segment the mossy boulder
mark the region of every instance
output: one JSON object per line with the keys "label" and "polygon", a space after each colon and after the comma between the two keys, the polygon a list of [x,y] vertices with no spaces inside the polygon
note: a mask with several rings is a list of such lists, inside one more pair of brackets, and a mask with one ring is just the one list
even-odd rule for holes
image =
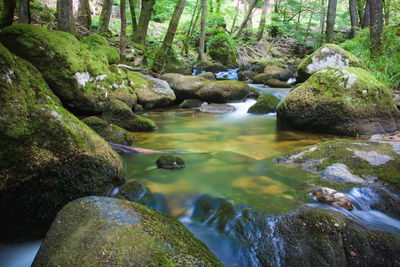
{"label": "mossy boulder", "polygon": [[266,66],[264,70],[264,72],[267,76],[268,77],[272,79],[278,79],[282,81],[286,81],[291,78],[294,77],[294,73],[290,70],[283,68],[282,68],[275,66]]}
{"label": "mossy boulder", "polygon": [[266,59],[261,59],[255,64],[254,69],[257,73],[263,73],[266,67],[269,66],[274,66],[285,69],[285,63],[282,61],[278,59],[274,59],[270,60]]}
{"label": "mossy boulder", "polygon": [[160,79],[154,78],[150,76],[135,72],[129,71],[128,76],[131,85],[134,89],[138,99],[138,103],[145,107],[147,109],[167,106],[173,103],[176,99],[174,92],[170,87],[166,81]]}
{"label": "mossy boulder", "polygon": [[185,163],[183,159],[179,157],[171,155],[162,155],[157,159],[156,164],[158,168],[167,169],[185,168]]}
{"label": "mossy boulder", "polygon": [[118,144],[128,145],[129,146],[133,144],[135,137],[133,133],[129,132],[124,129],[112,124],[110,124],[101,118],[93,116],[83,119],[83,122],[91,128],[98,134],[106,140],[106,141]]}
{"label": "mossy boulder", "polygon": [[393,102],[391,91],[366,71],[360,68],[344,68],[338,67],[334,68],[328,67],[311,76],[307,81],[290,91],[277,107],[277,119],[280,124],[303,130],[314,131],[353,136],[361,134],[369,134],[390,132],[394,131],[400,127],[400,113]]}
{"label": "mossy boulder", "polygon": [[165,196],[160,193],[152,193],[150,189],[146,187],[143,183],[133,180],[128,181],[128,182],[121,186],[117,194],[113,196],[113,197],[139,203],[151,208],[162,212],[166,214],[170,214],[170,210],[167,203]]}
{"label": "mossy boulder", "polygon": [[236,47],[232,43],[231,37],[226,34],[218,34],[209,41],[208,46],[207,52],[213,60],[219,62],[225,66],[232,68],[238,66],[237,54]]}
{"label": "mossy boulder", "polygon": [[366,68],[363,62],[355,56],[349,52],[345,50],[334,44],[326,44],[304,59],[300,65],[297,72],[298,76],[297,78],[298,82],[303,82],[307,80],[311,75],[321,70],[326,67],[353,67]]}
{"label": "mossy boulder", "polygon": [[199,99],[206,102],[213,103],[224,103],[232,101],[237,101],[241,100],[247,96],[249,92],[249,87],[245,82],[233,81],[234,80],[220,81],[211,81],[201,77],[195,76],[186,76],[178,74],[169,73],[161,76],[161,79],[166,80],[174,91],[177,98],[180,102],[186,99]]}
{"label": "mossy boulder", "polygon": [[241,71],[239,70],[237,74],[238,76],[238,80],[240,81],[244,81],[251,82],[257,74],[257,73],[253,71],[249,71],[245,70],[246,71]]}
{"label": "mossy boulder", "polygon": [[72,35],[68,33],[59,31],[51,31],[43,27],[23,24],[8,26],[0,31],[0,40],[10,51],[27,60],[39,69],[50,88],[61,100],[68,109],[81,113],[95,114],[101,113],[109,99],[117,98],[114,94],[121,95],[121,91],[127,91],[122,100],[128,97],[127,103],[136,101],[128,96],[135,98],[129,90],[129,87],[122,72],[111,72],[107,65],[96,57],[88,48],[88,47],[80,42]]}
{"label": "mossy boulder", "polygon": [[369,183],[376,179],[391,186],[400,190],[400,154],[394,150],[393,144],[387,143],[382,143],[369,141],[340,139],[325,142],[286,154],[277,160],[277,162],[301,165],[305,170],[319,174],[321,177],[330,180],[340,182]]}
{"label": "mossy boulder", "polygon": [[134,132],[137,131],[152,131],[156,128],[156,124],[151,120],[135,114],[133,113],[132,109],[123,102],[115,99],[110,101],[110,102],[105,108],[103,114],[103,119],[112,124],[114,124],[128,131]]}
{"label": "mossy boulder", "polygon": [[267,85],[274,88],[288,88],[292,87],[291,84],[288,83],[280,80],[278,79],[272,78],[274,79],[269,79],[264,83]]}
{"label": "mossy boulder", "polygon": [[103,36],[96,34],[91,34],[93,35],[86,36],[82,38],[81,42],[87,45],[89,48],[97,57],[101,57],[105,56],[107,59],[108,64],[118,64],[120,60],[120,57],[118,51],[115,47],[110,47],[110,46],[107,40]]}
{"label": "mossy boulder", "polygon": [[91,194],[106,195],[114,185],[124,182],[124,170],[122,161],[103,139],[77,118],[62,107],[59,100],[51,91],[37,69],[29,63],[11,54],[4,46],[0,44],[0,101],[1,105],[0,114],[0,208],[5,219],[1,223],[1,240],[40,238],[44,236],[45,232],[62,206],[74,199]]}
{"label": "mossy boulder", "polygon": [[183,101],[179,106],[179,108],[193,108],[200,107],[204,102],[198,99],[187,99]]}
{"label": "mossy boulder", "polygon": [[48,232],[36,256],[32,266],[49,266],[80,265],[84,263],[90,266],[152,266],[173,266],[177,265],[204,266],[223,266],[206,245],[194,237],[179,221],[152,209],[133,202],[113,198],[97,197],[93,196],[79,199],[68,204],[61,210]]}
{"label": "mossy boulder", "polygon": [[209,72],[205,72],[203,73],[198,76],[205,78],[209,80],[213,80],[212,81],[216,80],[216,78],[214,74],[215,73]]}
{"label": "mossy boulder", "polygon": [[208,72],[216,73],[220,72],[224,72],[228,70],[223,64],[219,63],[211,63],[211,64],[205,67],[204,68],[205,71]]}
{"label": "mossy boulder", "polygon": [[276,107],[279,103],[280,101],[281,100],[276,97],[272,95],[266,94],[261,94],[257,99],[256,103],[248,109],[248,113],[260,114],[264,114],[274,112],[276,111]]}

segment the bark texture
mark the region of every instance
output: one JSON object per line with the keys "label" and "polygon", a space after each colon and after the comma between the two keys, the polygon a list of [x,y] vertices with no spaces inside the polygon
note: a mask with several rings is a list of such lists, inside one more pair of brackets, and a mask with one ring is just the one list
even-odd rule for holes
{"label": "bark texture", "polygon": [[207,7],[207,0],[202,0],[202,8],[201,27],[200,39],[199,48],[199,60],[201,61],[205,60],[205,37],[206,25]]}
{"label": "bark texture", "polygon": [[377,56],[381,54],[383,50],[382,34],[383,30],[382,1],[383,0],[369,0],[370,20],[370,31],[371,51],[372,55]]}
{"label": "bark texture", "polygon": [[132,22],[132,30],[133,32],[137,31],[137,24],[136,11],[135,13],[136,7],[136,0],[129,0],[129,5],[131,14]]}
{"label": "bark texture", "polygon": [[147,34],[149,23],[152,15],[153,9],[154,3],[155,5],[155,0],[142,0],[141,12],[140,14],[139,23],[137,29],[138,30],[133,33],[133,41],[139,44],[144,44]]}
{"label": "bark texture", "polygon": [[14,13],[16,5],[16,0],[3,0],[3,7],[0,18],[0,29],[13,24]]}
{"label": "bark texture", "polygon": [[268,4],[269,0],[264,0],[264,3],[261,16],[260,22],[257,34],[257,41],[260,41],[262,38],[264,31],[264,30],[266,23],[266,19]]}
{"label": "bark texture", "polygon": [[358,22],[357,18],[356,1],[357,0],[349,0],[349,8],[351,24],[351,36],[354,37],[357,33]]}
{"label": "bark texture", "polygon": [[126,61],[126,17],[126,0],[120,0],[120,8],[121,24],[120,43],[120,59],[121,63],[125,63]]}
{"label": "bark texture", "polygon": [[112,7],[114,0],[103,0],[103,5],[100,16],[99,21],[98,30],[99,32],[103,32],[108,30],[112,8]]}
{"label": "bark texture", "polygon": [[31,19],[30,18],[30,11],[29,0],[19,0],[19,18],[18,22],[21,24],[30,24]]}
{"label": "bark texture", "polygon": [[329,43],[333,43],[334,39],[334,30],[335,18],[336,14],[337,0],[329,0],[328,5],[327,19],[326,38],[326,42]]}
{"label": "bark texture", "polygon": [[79,1],[80,5],[79,7],[77,19],[79,23],[83,25],[84,27],[88,29],[90,28],[92,23],[91,20],[91,12],[90,7],[89,0],[81,0]]}
{"label": "bark texture", "polygon": [[73,4],[72,0],[58,0],[57,3],[57,24],[58,30],[68,32],[75,35],[76,33],[76,28],[73,16]]}

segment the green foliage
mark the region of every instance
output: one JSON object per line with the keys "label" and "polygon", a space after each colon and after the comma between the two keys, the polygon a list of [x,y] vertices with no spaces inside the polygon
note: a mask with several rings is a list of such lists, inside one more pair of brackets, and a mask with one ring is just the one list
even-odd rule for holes
{"label": "green foliage", "polygon": [[368,66],[375,77],[380,81],[389,87],[392,88],[400,85],[400,45],[399,47],[400,37],[396,35],[397,30],[394,28],[385,27],[383,32],[384,42],[384,53],[380,56],[376,58],[372,58],[370,51],[371,44],[369,38],[369,29],[365,29],[358,33],[356,37],[341,44],[342,48],[352,53],[364,61],[364,63]]}
{"label": "green foliage", "polygon": [[273,38],[281,35],[285,35],[286,32],[285,31],[284,27],[281,23],[272,21],[274,22],[269,23],[271,24],[266,25],[266,29],[268,33],[269,36],[273,37]]}
{"label": "green foliage", "polygon": [[226,23],[224,17],[218,14],[214,13],[212,14],[207,16],[206,34],[213,34],[223,32],[223,29],[226,28]]}
{"label": "green foliage", "polygon": [[212,44],[215,42],[219,41],[224,40],[228,43],[231,48],[235,53],[237,52],[236,43],[234,39],[229,35],[224,33],[220,33],[215,35],[206,43],[207,50],[208,49],[212,46]]}
{"label": "green foliage", "polygon": [[166,0],[157,0],[155,3],[154,8],[153,6],[154,11],[152,15],[152,20],[158,22],[163,22],[170,19],[172,16],[176,3],[176,1]]}

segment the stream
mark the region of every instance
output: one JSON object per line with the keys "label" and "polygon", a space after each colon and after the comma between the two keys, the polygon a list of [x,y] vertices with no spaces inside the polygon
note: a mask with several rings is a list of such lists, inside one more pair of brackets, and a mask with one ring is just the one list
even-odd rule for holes
{"label": "stream", "polygon": [[[132,154],[123,156],[127,165],[126,178],[143,182],[154,193],[160,193],[164,195],[171,215],[179,220],[198,238],[207,244],[211,251],[227,266],[248,266],[250,252],[240,242],[218,232],[212,226],[191,220],[195,200],[205,194],[218,198],[226,198],[234,205],[261,211],[272,216],[278,215],[304,205],[322,205],[314,201],[308,193],[312,187],[327,186],[347,194],[355,204],[355,210],[350,212],[340,210],[359,221],[379,229],[400,233],[400,222],[380,212],[370,209],[368,203],[373,202],[375,198],[365,189],[352,187],[344,184],[338,185],[322,179],[297,167],[290,167],[274,163],[274,159],[281,154],[334,138],[332,135],[277,130],[275,113],[260,115],[247,114],[247,109],[256,102],[252,99],[248,99],[243,102],[230,104],[236,108],[235,112],[222,114],[203,113],[198,109],[188,109],[168,108],[149,111],[146,115],[157,123],[158,127],[157,131],[146,133],[135,133],[136,139],[135,146],[148,149],[168,151],[183,158],[186,164],[186,168],[173,170],[157,169],[155,162],[161,154]],[[14,246],[0,246],[0,266],[29,266],[40,244],[40,241]],[[263,94],[270,94],[283,99],[290,89],[271,88],[267,86],[249,84]],[[217,74],[217,78],[237,79],[237,69]],[[251,265],[259,265],[254,258]],[[275,261],[279,266],[279,258]]]}

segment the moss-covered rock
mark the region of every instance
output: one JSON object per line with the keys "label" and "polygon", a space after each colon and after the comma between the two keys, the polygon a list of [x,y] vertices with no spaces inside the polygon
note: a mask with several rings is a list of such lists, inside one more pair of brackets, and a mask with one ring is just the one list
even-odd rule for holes
{"label": "moss-covered rock", "polygon": [[239,70],[237,74],[238,76],[238,80],[241,81],[245,81],[249,82],[253,81],[254,77],[258,74],[256,72],[252,71],[241,71]]}
{"label": "moss-covered rock", "polygon": [[183,101],[179,106],[179,108],[193,108],[200,107],[204,102],[200,100],[196,99],[187,99]]}
{"label": "moss-covered rock", "polygon": [[326,44],[303,60],[298,69],[298,82],[303,82],[307,80],[311,75],[317,72],[326,67],[352,67],[367,68],[362,61],[349,52],[345,50],[334,44]]}
{"label": "moss-covered rock", "polygon": [[171,155],[162,155],[157,159],[156,164],[158,168],[167,169],[185,168],[185,163],[183,159],[179,157]]}
{"label": "moss-covered rock", "polygon": [[281,80],[273,78],[274,79],[269,79],[264,83],[267,85],[274,88],[288,88],[292,87],[289,83],[281,81]]}
{"label": "moss-covered rock", "polygon": [[272,79],[278,79],[282,81],[286,81],[291,78],[294,77],[294,73],[290,70],[283,68],[282,68],[275,66],[266,66],[264,70],[264,72],[267,76],[268,77]]}
{"label": "moss-covered rock", "polygon": [[65,206],[57,216],[40,248],[32,266],[49,266],[80,265],[84,264],[102,266],[171,266],[180,265],[203,266],[223,266],[204,244],[193,236],[180,222],[168,216],[139,204],[132,202],[113,198],[95,197],[87,197],[72,202]]}
{"label": "moss-covered rock", "polygon": [[276,111],[276,107],[279,103],[280,101],[281,100],[276,97],[272,95],[266,94],[261,94],[257,99],[256,103],[248,109],[248,113],[260,114],[264,114],[274,112]]}
{"label": "moss-covered rock", "polygon": [[[19,24],[10,26],[1,30],[0,35],[0,40],[10,51],[27,60],[39,69],[52,91],[60,98],[67,108],[78,112],[87,113],[101,113],[110,98],[118,98],[112,96],[116,93],[121,96],[121,91],[129,90],[129,87],[122,72],[111,72],[106,64],[97,58],[93,53],[89,51],[88,47],[80,42],[72,35],[68,33],[59,31],[50,31],[43,27],[23,24]],[[128,97],[133,94],[127,91],[123,98]]]}
{"label": "moss-covered rock", "polygon": [[0,44],[0,144],[1,148],[0,157],[0,209],[7,220],[1,220],[1,240],[12,239],[41,238],[62,206],[76,198],[92,194],[106,195],[113,186],[124,181],[124,171],[122,162],[119,157],[99,135],[62,107],[59,100],[50,90],[38,70],[26,61],[11,54],[4,46]]}
{"label": "moss-covered rock", "polygon": [[106,57],[109,64],[118,64],[120,60],[120,57],[118,51],[115,47],[110,47],[109,43],[108,42],[103,36],[96,34],[91,34],[93,35],[86,36],[82,38],[81,42],[87,45],[92,52],[98,57]]}
{"label": "moss-covered rock", "polygon": [[214,74],[215,73],[209,72],[205,72],[203,73],[198,76],[205,78],[209,80],[213,80],[212,81],[216,80],[216,78]]}
{"label": "moss-covered rock", "polygon": [[342,139],[338,140],[327,141],[319,144],[286,154],[276,161],[283,163],[298,164],[308,171],[317,173],[323,178],[335,181],[344,182],[354,182],[359,183],[370,182],[376,178],[383,182],[400,189],[400,154],[396,152],[391,144],[367,141]]}
{"label": "moss-covered rock", "polygon": [[207,52],[213,60],[217,61],[221,63],[225,66],[232,68],[238,66],[237,55],[236,47],[234,46],[232,38],[229,35],[221,33],[213,37],[208,43],[208,47]]}
{"label": "moss-covered rock", "polygon": [[290,91],[277,107],[277,118],[279,123],[288,125],[298,129],[331,133],[335,134],[348,135],[368,134],[381,133],[394,131],[400,127],[400,114],[393,102],[391,91],[386,87],[375,79],[370,73],[360,68],[332,68],[328,67],[323,70],[314,74],[304,83]]}
{"label": "moss-covered rock", "polygon": [[104,120],[100,118],[95,116],[90,117],[86,118],[82,121],[91,128],[98,134],[106,140],[106,141],[118,144],[128,145],[129,146],[133,144],[135,137],[133,133],[129,132],[124,129],[112,124],[110,124]]}
{"label": "moss-covered rock", "polygon": [[257,73],[263,73],[266,67],[269,66],[275,66],[281,68],[285,68],[285,66],[284,62],[278,59],[266,60],[268,59],[261,59],[255,64],[254,69]]}
{"label": "moss-covered rock", "polygon": [[211,61],[211,64],[205,67],[204,68],[205,71],[208,72],[216,73],[220,72],[224,72],[228,70],[223,64],[219,63],[212,63]]}
{"label": "moss-covered rock", "polygon": [[244,82],[230,80],[224,81],[211,81],[201,77],[195,76],[186,76],[178,74],[169,73],[161,76],[161,79],[166,80],[174,91],[177,99],[181,101],[187,99],[199,99],[206,102],[213,103],[223,103],[240,100],[244,98],[249,94],[249,86]]}
{"label": "moss-covered rock", "polygon": [[115,99],[110,101],[110,102],[105,108],[103,114],[103,118],[108,122],[116,125],[123,128],[128,131],[151,131],[156,128],[156,124],[151,120],[135,114],[133,113],[131,108],[127,106],[124,102]]}
{"label": "moss-covered rock", "polygon": [[175,101],[176,99],[174,92],[170,87],[167,82],[163,80],[157,79],[150,76],[135,72],[129,71],[128,76],[131,85],[134,89],[138,99],[138,102],[147,109],[151,108],[162,107],[169,105]]}

